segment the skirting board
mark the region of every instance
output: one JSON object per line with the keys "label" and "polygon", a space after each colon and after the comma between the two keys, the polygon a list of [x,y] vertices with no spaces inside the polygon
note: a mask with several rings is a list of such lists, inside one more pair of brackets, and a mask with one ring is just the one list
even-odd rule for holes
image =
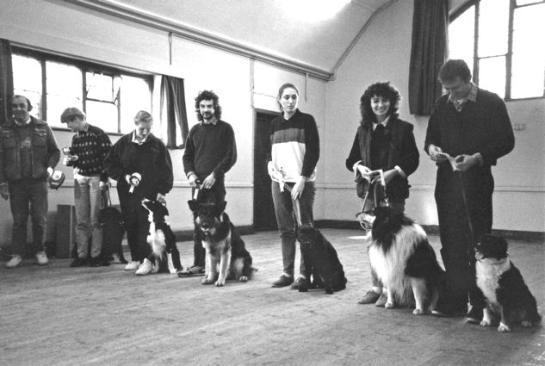
{"label": "skirting board", "polygon": [[[522,240],[532,242],[545,242],[545,232],[532,232],[526,231],[504,230],[494,230],[493,228],[492,233],[505,238],[505,239]],[[360,229],[359,223],[355,221],[333,220],[317,220],[315,223],[318,228],[352,229]],[[423,227],[428,234],[439,235],[439,227],[436,225],[423,225]]]}

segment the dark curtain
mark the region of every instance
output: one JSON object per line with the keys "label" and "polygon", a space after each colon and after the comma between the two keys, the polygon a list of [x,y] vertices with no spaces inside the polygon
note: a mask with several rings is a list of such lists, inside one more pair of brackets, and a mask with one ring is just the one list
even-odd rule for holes
{"label": "dark curtain", "polygon": [[13,78],[11,54],[11,47],[9,41],[4,39],[0,39],[0,126],[11,117],[11,98],[13,94]]}
{"label": "dark curtain", "polygon": [[[172,148],[183,148],[188,134],[188,123],[185,102],[184,82],[183,79],[163,75],[161,81],[161,97],[160,102],[161,106],[161,110],[166,118],[167,128],[167,147]],[[177,125],[181,132],[181,141],[177,141]]]}
{"label": "dark curtain", "polygon": [[442,87],[437,79],[439,70],[446,59],[447,51],[448,13],[448,0],[414,0],[412,40],[409,81],[409,105],[411,114],[420,115],[430,115],[435,101],[441,95]]}

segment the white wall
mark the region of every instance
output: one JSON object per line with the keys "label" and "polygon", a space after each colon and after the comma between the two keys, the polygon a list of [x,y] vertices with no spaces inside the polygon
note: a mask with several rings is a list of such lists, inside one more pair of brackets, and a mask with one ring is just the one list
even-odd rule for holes
{"label": "white wall", "polygon": [[[420,166],[410,178],[411,194],[407,204],[407,213],[422,224],[437,225],[437,220],[433,193],[435,178],[435,167],[422,150],[428,118],[411,116],[408,109],[408,83],[413,5],[413,1],[398,1],[376,16],[338,72],[336,80],[327,85],[326,137],[325,186],[324,205],[328,207],[327,218],[349,220],[360,207],[360,203],[355,194],[351,173],[345,168],[344,163],[354,138],[360,117],[358,107],[360,97],[367,86],[374,82],[390,80],[399,90],[403,98],[399,116],[415,126],[415,137],[421,153]],[[533,231],[544,232],[545,225],[545,101],[540,99],[507,102],[507,106],[513,123],[524,124],[525,130],[515,132],[516,145],[513,152],[501,159],[493,170],[496,188],[494,196],[494,229]]]}
{"label": "white wall", "polygon": [[[321,130],[325,123],[325,83],[311,79],[305,84],[304,76],[269,65],[252,61],[247,58],[186,40],[174,36],[172,51],[172,65],[169,64],[168,49],[168,35],[164,32],[103,15],[96,14],[63,1],[3,0],[0,15],[0,38],[42,49],[95,61],[184,78],[186,90],[186,102],[190,126],[197,122],[194,110],[194,98],[200,90],[213,89],[219,96],[223,111],[223,119],[232,124],[237,141],[238,159],[236,164],[226,177],[228,208],[231,217],[239,225],[251,225],[253,218],[253,147],[254,115],[252,100],[256,108],[277,111],[274,101],[278,87],[285,82],[293,82],[307,95],[308,103],[303,100],[301,109],[315,116]],[[175,174],[175,187],[168,197],[171,227],[175,230],[186,230],[192,228],[192,219],[186,202],[190,199],[190,190],[186,182],[182,166],[182,150],[171,151]],[[72,202],[72,185],[68,178],[64,186],[56,192],[49,191],[49,212],[56,211],[56,204],[68,204]],[[0,245],[9,242],[11,219],[8,202],[0,201]],[[60,147],[69,145],[71,133],[57,130],[55,134]],[[253,99],[252,84],[256,85]],[[62,167],[71,176],[67,167]],[[114,142],[119,137],[111,137]]]}

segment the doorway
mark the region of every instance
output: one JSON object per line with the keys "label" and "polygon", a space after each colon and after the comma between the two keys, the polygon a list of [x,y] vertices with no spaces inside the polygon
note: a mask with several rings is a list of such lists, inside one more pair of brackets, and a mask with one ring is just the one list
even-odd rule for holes
{"label": "doorway", "polygon": [[271,180],[268,174],[267,167],[267,157],[270,152],[269,129],[270,123],[278,114],[270,111],[256,110],[254,132],[254,185],[253,216],[254,230],[277,230],[277,225],[274,210],[274,206],[271,193]]}

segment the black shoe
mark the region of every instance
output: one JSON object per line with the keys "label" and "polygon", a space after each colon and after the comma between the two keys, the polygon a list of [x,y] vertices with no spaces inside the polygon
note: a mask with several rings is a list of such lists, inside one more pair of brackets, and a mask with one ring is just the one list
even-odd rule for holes
{"label": "black shoe", "polygon": [[94,257],[89,260],[89,266],[91,267],[108,266],[110,265],[109,261],[101,257]]}
{"label": "black shoe", "polygon": [[87,266],[88,263],[86,259],[84,258],[76,258],[71,262],[70,267],[78,267]]}
{"label": "black shoe", "polygon": [[284,274],[280,276],[279,279],[273,282],[272,287],[276,288],[285,287],[291,285],[293,282],[293,277],[288,276]]}
{"label": "black shoe", "polygon": [[480,324],[481,321],[483,317],[483,309],[480,307],[472,306],[468,313],[467,311],[465,321],[466,323],[475,324]]}

